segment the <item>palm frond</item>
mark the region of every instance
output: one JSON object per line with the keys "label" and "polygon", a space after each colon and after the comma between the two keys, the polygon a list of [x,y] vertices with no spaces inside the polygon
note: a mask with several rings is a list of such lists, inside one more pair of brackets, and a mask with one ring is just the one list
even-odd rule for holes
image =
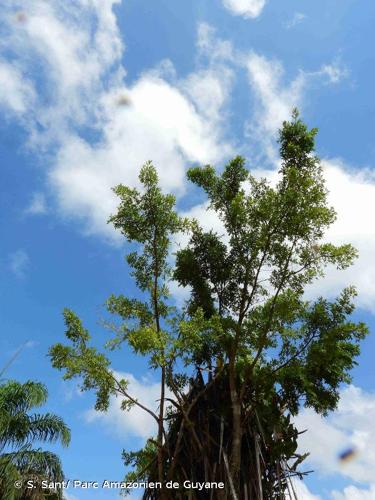
{"label": "palm frond", "polygon": [[[41,488],[41,481],[61,482],[64,478],[60,460],[55,453],[32,448],[33,442],[54,442],[59,441],[66,447],[70,441],[70,430],[61,418],[51,413],[41,414],[29,414],[30,410],[43,404],[47,398],[47,391],[44,385],[36,382],[28,381],[24,385],[12,380],[0,385],[0,450],[6,449],[7,452],[0,455],[0,499],[15,500],[26,498],[33,499],[61,499],[62,491],[46,491]],[[28,490],[23,488],[16,490],[13,483],[20,479],[25,486],[29,479],[34,479],[35,488]]]}
{"label": "palm frond", "polygon": [[41,406],[46,402],[48,394],[45,385],[38,382],[28,381],[22,384],[12,380],[0,385],[0,412],[6,412],[12,415],[22,412],[26,412],[33,408]]}
{"label": "palm frond", "polygon": [[[0,458],[0,492],[1,498],[17,499],[20,498],[45,498],[49,491],[42,489],[41,485],[43,480],[50,482],[59,482],[63,481],[64,477],[60,459],[56,454],[39,449],[35,450],[26,447],[16,452],[3,454]],[[27,490],[26,486],[28,480],[33,480],[35,486],[32,491]],[[16,480],[20,480],[25,487],[21,489],[15,489],[14,484]],[[52,495],[56,498],[61,498],[61,491],[51,491]]]}

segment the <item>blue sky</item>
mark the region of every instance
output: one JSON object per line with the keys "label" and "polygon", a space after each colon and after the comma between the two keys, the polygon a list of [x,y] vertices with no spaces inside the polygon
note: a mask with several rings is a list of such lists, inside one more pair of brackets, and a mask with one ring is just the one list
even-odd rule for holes
{"label": "blue sky", "polygon": [[[338,219],[328,236],[335,243],[350,241],[360,250],[360,257],[351,270],[340,273],[328,270],[327,279],[308,290],[310,298],[322,293],[332,297],[348,283],[358,285],[357,317],[375,326],[375,232],[373,222],[375,207],[375,101],[372,94],[375,87],[375,4],[370,0],[202,0],[190,2],[134,0],[3,0],[0,7],[0,136],[1,188],[0,203],[1,244],[0,249],[1,367],[23,343],[25,347],[6,374],[9,378],[42,380],[51,394],[46,408],[62,415],[72,430],[72,445],[61,453],[68,478],[87,480],[118,479],[122,477],[121,449],[139,448],[152,423],[137,413],[122,415],[115,403],[107,415],[94,415],[92,394],[79,394],[74,384],[66,384],[51,367],[46,354],[50,345],[64,338],[61,311],[66,305],[77,312],[92,332],[99,346],[109,337],[99,324],[105,299],[112,293],[135,293],[123,259],[126,247],[105,221],[117,205],[110,188],[120,182],[136,186],[139,167],[150,158],[157,167],[163,188],[176,194],[180,211],[197,216],[206,227],[217,227],[217,220],[205,210],[204,199],[186,183],[184,175],[188,165],[210,162],[220,167],[234,154],[246,155],[251,169],[272,179],[277,165],[276,135],[278,127],[296,105],[309,125],[319,127],[317,150],[322,159],[331,199],[338,212]],[[300,489],[302,500],[375,499],[375,431],[375,391],[374,364],[375,342],[371,333],[365,343],[351,386],[342,388],[342,399],[337,412],[324,421],[306,410],[298,419],[299,426],[309,428],[300,445],[312,451],[308,465],[317,471]],[[157,397],[155,374],[147,371],[147,363],[123,352],[113,354],[113,368],[129,375],[133,385],[151,405]],[[352,444],[360,450],[356,460],[342,468],[336,454]],[[116,492],[69,490],[70,498],[111,498]],[[182,292],[174,289],[178,301]]]}

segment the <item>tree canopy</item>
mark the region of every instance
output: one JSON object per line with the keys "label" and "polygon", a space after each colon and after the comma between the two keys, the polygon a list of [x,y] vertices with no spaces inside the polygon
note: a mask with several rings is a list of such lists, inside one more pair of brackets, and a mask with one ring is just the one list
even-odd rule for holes
{"label": "tree canopy", "polygon": [[[175,198],[160,189],[156,169],[148,162],[140,171],[141,191],[121,185],[114,189],[121,203],[110,221],[136,249],[126,257],[140,292],[140,297],[112,296],[107,300],[107,309],[119,319],[112,325],[115,335],[107,344],[107,349],[119,348],[124,341],[137,354],[148,357],[151,368],[160,372],[160,398],[158,410],[144,406],[135,394],[130,394],[127,380],[118,380],[108,355],[90,346],[90,335],[76,315],[68,309],[64,312],[68,345],[55,344],[50,351],[53,366],[65,371],[64,378],[80,377],[83,390],[95,389],[97,396],[96,409],[107,411],[111,395],[121,396],[124,410],[137,405],[152,416],[159,430],[139,452],[124,452],[125,464],[135,466],[129,477],[164,482],[169,479],[179,481],[223,481],[226,487],[212,498],[284,498],[293,495],[292,477],[301,473],[299,467],[304,458],[297,453],[298,433],[292,418],[305,406],[323,415],[337,407],[340,385],[350,381],[350,372],[359,353],[359,344],[367,332],[366,325],[350,320],[356,290],[351,286],[341,291],[335,299],[306,300],[305,289],[317,279],[324,279],[325,268],[331,264],[342,270],[351,265],[357,253],[350,244],[336,246],[324,240],[325,233],[335,220],[336,212],[329,206],[321,163],[314,151],[316,129],[309,130],[295,111],[291,121],[283,124],[279,137],[281,164],[276,185],[254,175],[242,157],[234,157],[219,174],[213,166],[189,168],[187,175],[189,180],[205,192],[211,209],[223,224],[222,234],[203,230],[198,221],[182,219],[175,210]],[[190,290],[190,297],[183,311],[177,310],[170,299],[168,283],[172,279]],[[171,264],[170,245],[182,230],[189,234],[189,243],[176,253],[175,264]],[[178,492],[146,489],[145,498],[186,498],[182,487]],[[190,498],[208,498],[209,493],[190,490]]]}

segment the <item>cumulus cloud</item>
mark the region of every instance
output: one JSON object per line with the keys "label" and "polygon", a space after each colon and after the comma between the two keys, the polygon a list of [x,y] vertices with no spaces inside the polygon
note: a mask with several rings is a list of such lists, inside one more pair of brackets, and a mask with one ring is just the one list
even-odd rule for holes
{"label": "cumulus cloud", "polygon": [[223,0],[224,7],[228,9],[233,15],[241,16],[245,18],[255,18],[259,16],[263,10],[266,4],[266,0]]}
{"label": "cumulus cloud", "polygon": [[[373,423],[375,416],[375,394],[367,392],[350,384],[341,391],[341,398],[337,410],[325,418],[318,415],[311,409],[306,409],[295,419],[297,426],[300,430],[308,429],[299,438],[299,451],[311,453],[305,462],[322,476],[345,478],[357,483],[347,486],[341,491],[335,489],[330,492],[329,496],[330,500],[373,500],[375,496],[375,488],[373,471],[375,467],[375,435]],[[319,499],[311,494],[303,483],[295,482],[298,488],[303,487],[307,490],[299,489],[302,500]],[[352,458],[346,461],[340,460],[340,455],[347,450],[353,450]]]}
{"label": "cumulus cloud", "polygon": [[[324,475],[338,474],[357,482],[372,483],[374,478],[373,473],[375,466],[375,435],[373,423],[375,418],[375,395],[364,391],[357,387],[351,385],[342,390],[341,397],[337,410],[326,418],[323,418],[310,409],[305,409],[296,419],[297,428],[309,430],[299,437],[300,452],[308,451],[312,454],[307,460],[310,465]],[[351,461],[344,462],[339,459],[340,454],[348,449],[356,450]]]}
{"label": "cumulus cloud", "polygon": [[[37,60],[40,67],[39,78],[33,78],[33,91],[38,97],[36,105],[28,108],[30,143],[40,149],[55,146],[55,153],[49,166],[48,178],[62,215],[83,220],[86,233],[100,233],[114,237],[106,221],[117,204],[110,188],[120,182],[136,185],[138,168],[147,160],[152,159],[159,170],[162,187],[180,194],[184,192],[184,169],[189,162],[218,163],[234,152],[229,142],[225,139],[227,106],[234,78],[234,67],[247,67],[253,93],[259,102],[253,124],[269,148],[271,139],[264,137],[274,134],[281,121],[289,116],[291,108],[300,103],[305,78],[300,75],[287,87],[281,87],[282,65],[254,53],[245,59],[243,55],[235,54],[231,44],[216,37],[213,29],[206,24],[199,25],[197,45],[198,52],[206,61],[184,79],[178,78],[171,62],[166,61],[158,67],[146,71],[131,85],[125,84],[122,57],[124,48],[113,11],[118,0],[66,2],[43,2],[32,0],[23,14],[22,23],[15,21],[17,6],[8,0],[5,4],[6,45],[11,48],[19,76],[35,75],[31,67]],[[35,196],[29,209],[29,213],[40,213],[46,208],[42,199]],[[96,139],[87,140],[87,134]]]}
{"label": "cumulus cloud", "polygon": [[[211,71],[201,75],[200,84],[209,92],[212,87],[210,102],[213,110],[207,109],[201,114],[192,101],[175,85],[170,84],[154,72],[144,74],[133,86],[126,89],[130,104],[121,108],[115,107],[116,100],[108,104],[108,123],[104,126],[102,140],[96,145],[90,144],[75,135],[66,138],[57,158],[55,165],[50,174],[50,180],[55,189],[61,206],[65,213],[73,215],[80,214],[84,217],[89,216],[92,230],[109,230],[105,224],[107,216],[115,210],[116,202],[109,188],[121,182],[136,185],[139,168],[145,161],[152,159],[159,172],[162,188],[182,193],[184,186],[184,173],[187,162],[195,161],[201,163],[218,161],[222,154],[228,155],[230,150],[223,142],[220,146],[220,133],[215,124],[222,118],[215,111],[221,107],[214,106],[213,100],[222,102],[225,98],[224,80],[220,81],[218,75]],[[191,75],[180,85],[188,92],[196,75]]]}
{"label": "cumulus cloud", "polygon": [[[166,61],[155,68],[146,71],[131,85],[126,84],[122,58],[124,48],[112,8],[118,1],[43,2],[31,0],[21,23],[15,22],[15,5],[8,1],[3,22],[6,26],[6,42],[12,51],[21,76],[27,74],[34,75],[33,85],[38,97],[37,104],[29,112],[30,144],[40,149],[54,147],[55,153],[50,164],[48,177],[63,215],[83,219],[87,233],[102,233],[113,236],[105,221],[117,205],[110,188],[121,182],[136,185],[138,168],[146,161],[152,159],[159,170],[162,187],[177,192],[183,192],[185,166],[190,162],[216,162],[230,154],[231,149],[224,136],[226,103],[232,84],[232,71],[212,59],[182,80],[177,78],[172,63]],[[40,73],[37,78],[32,68],[36,60],[40,66]],[[204,42],[201,33],[198,40],[198,51]],[[36,202],[31,210],[41,209]],[[87,141],[87,135],[96,138]]]}
{"label": "cumulus cloud", "polygon": [[[81,222],[87,234],[102,234],[115,239],[113,229],[105,222],[118,203],[110,188],[121,182],[137,186],[138,169],[147,160],[152,159],[159,171],[162,187],[182,196],[185,192],[185,169],[190,162],[219,164],[234,153],[234,147],[226,137],[230,99],[236,73],[242,71],[247,73],[254,111],[246,127],[248,142],[252,142],[256,166],[262,161],[271,168],[266,174],[270,176],[278,161],[275,138],[282,121],[289,118],[293,107],[303,108],[306,93],[312,81],[335,84],[345,75],[345,68],[337,61],[323,66],[314,72],[299,71],[293,78],[288,78],[280,61],[267,58],[255,52],[245,53],[236,51],[230,42],[217,37],[213,28],[205,23],[199,24],[197,41],[198,61],[196,70],[179,79],[171,61],[165,61],[155,68],[146,70],[135,82],[127,84],[122,60],[124,49],[113,8],[120,0],[66,2],[31,0],[21,16],[16,16],[22,5],[6,0],[2,10],[3,43],[12,53],[12,64],[6,61],[0,68],[0,79],[11,82],[4,87],[10,95],[3,104],[27,121],[31,145],[43,152],[48,147],[48,181],[61,215]],[[360,257],[355,267],[343,273],[331,272],[320,290],[334,293],[348,282],[359,285],[361,306],[373,308],[375,267],[372,262],[375,240],[371,226],[367,224],[369,209],[373,204],[374,178],[367,170],[354,172],[337,159],[325,162],[328,187],[339,217],[330,235],[334,242],[353,241],[360,251]],[[35,193],[26,212],[37,215],[46,211],[45,197],[40,193]],[[217,221],[200,206],[192,208],[191,215],[217,228]]]}
{"label": "cumulus cloud", "polygon": [[249,56],[247,60],[247,66],[249,81],[256,98],[257,112],[256,118],[268,134],[273,134],[279,128],[282,121],[290,117],[291,111],[294,107],[298,107],[301,103],[303,87],[305,83],[304,78],[302,73],[287,85],[283,84],[282,78],[284,74],[284,70],[282,64],[277,60],[272,60],[253,52]]}
{"label": "cumulus cloud", "polygon": [[[20,80],[27,82],[36,98],[32,105],[24,107],[33,144],[40,148],[44,140],[50,146],[50,141],[57,140],[70,123],[82,124],[97,112],[97,107],[93,105],[92,95],[108,86],[109,70],[120,58],[122,53],[122,41],[118,34],[115,17],[111,9],[119,0],[106,0],[100,3],[96,1],[52,1],[29,0],[26,9],[24,3],[5,0],[2,5],[0,22],[2,30],[2,46],[12,61],[12,68],[18,71]],[[96,30],[91,29],[94,24]]]}
{"label": "cumulus cloud", "polygon": [[26,251],[22,249],[19,249],[9,255],[9,265],[10,269],[15,276],[19,279],[25,278],[30,264],[30,259]]}
{"label": "cumulus cloud", "polygon": [[224,40],[218,37],[215,28],[209,24],[201,21],[198,25],[197,47],[201,56],[206,56],[211,61],[216,61],[238,63],[238,54],[235,53],[232,43],[228,40]]}
{"label": "cumulus cloud", "polygon": [[375,311],[374,301],[375,293],[375,266],[373,260],[375,249],[375,229],[369,221],[369,214],[375,210],[375,180],[374,173],[367,169],[354,169],[347,166],[341,160],[325,160],[323,163],[325,176],[329,193],[329,200],[331,204],[337,211],[337,220],[332,226],[326,235],[326,239],[336,244],[351,243],[356,247],[359,253],[359,257],[351,267],[343,271],[339,271],[329,268],[325,279],[314,285],[310,288],[309,293],[314,295],[323,293],[332,296],[337,295],[338,291],[349,284],[355,285],[358,289],[359,294],[356,300],[358,305],[368,310]]}

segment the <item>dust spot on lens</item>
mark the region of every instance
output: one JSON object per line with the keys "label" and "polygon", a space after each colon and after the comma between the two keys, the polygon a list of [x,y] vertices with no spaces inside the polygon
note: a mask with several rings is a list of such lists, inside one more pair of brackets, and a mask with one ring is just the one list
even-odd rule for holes
{"label": "dust spot on lens", "polygon": [[338,458],[339,458],[340,463],[345,464],[349,462],[350,462],[356,458],[358,454],[358,450],[354,447],[349,447],[340,453]]}
{"label": "dust spot on lens", "polygon": [[21,11],[20,11],[16,13],[15,18],[16,22],[23,24],[27,22],[28,18],[25,12]]}
{"label": "dust spot on lens", "polygon": [[131,101],[129,97],[127,95],[123,94],[121,95],[119,95],[116,100],[116,104],[119,106],[129,106],[131,105]]}

